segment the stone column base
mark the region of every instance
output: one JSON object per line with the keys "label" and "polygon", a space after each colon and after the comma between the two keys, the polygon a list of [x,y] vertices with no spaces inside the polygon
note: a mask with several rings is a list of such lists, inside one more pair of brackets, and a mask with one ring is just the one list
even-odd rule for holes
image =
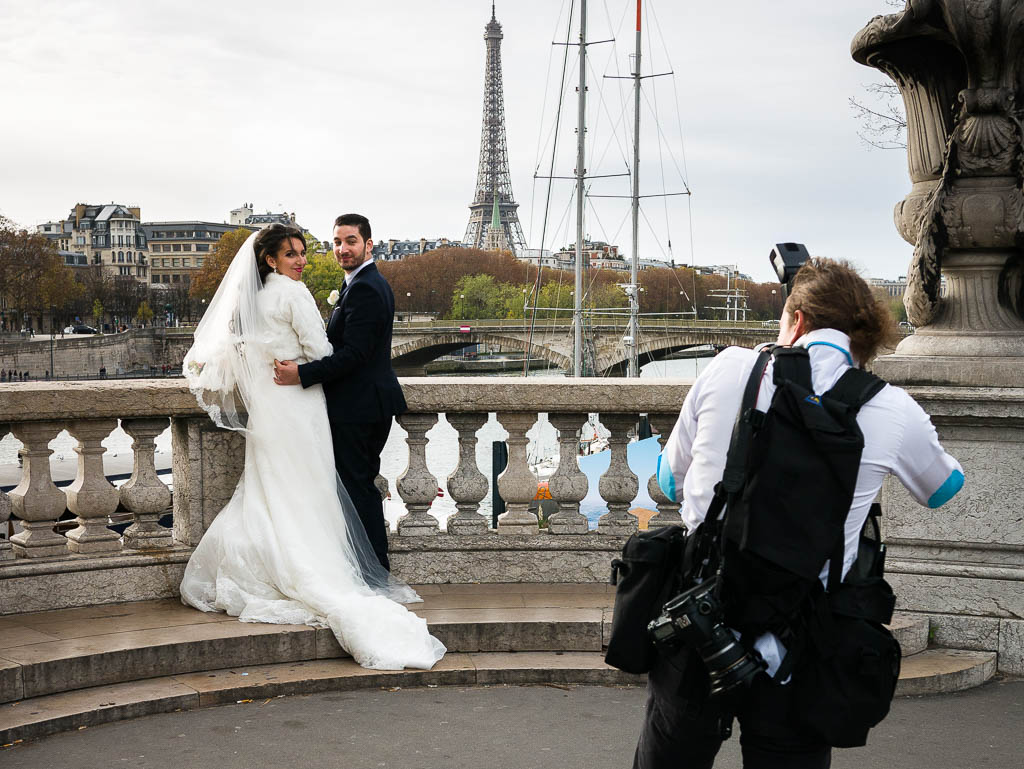
{"label": "stone column base", "polygon": [[397,522],[397,531],[400,536],[411,536],[418,537],[436,535],[439,531],[437,519],[427,513],[410,513],[400,518]]}
{"label": "stone column base", "polygon": [[1024,382],[1024,359],[1018,357],[958,356],[946,356],[902,355],[898,353],[877,358],[870,367],[874,373],[892,383],[911,382],[921,386],[1004,387],[1020,388]]}
{"label": "stone column base", "polygon": [[104,526],[99,526],[94,519],[84,519],[78,518],[79,526],[67,533],[67,549],[75,553],[100,553],[117,551],[121,549],[120,535]]}
{"label": "stone column base", "polygon": [[564,519],[559,516],[562,514],[557,514],[549,520],[548,529],[551,534],[560,535],[584,535],[588,533],[589,529],[588,521],[585,516],[573,514],[567,515]]}
{"label": "stone column base", "polygon": [[481,535],[488,533],[488,522],[483,516],[476,514],[471,516],[460,517],[458,513],[447,520],[446,527],[447,533],[454,536]]}
{"label": "stone column base", "polygon": [[36,558],[66,555],[68,551],[66,538],[53,532],[54,521],[35,522],[29,521],[22,521],[23,531],[11,537],[11,543],[15,556],[19,558]]}

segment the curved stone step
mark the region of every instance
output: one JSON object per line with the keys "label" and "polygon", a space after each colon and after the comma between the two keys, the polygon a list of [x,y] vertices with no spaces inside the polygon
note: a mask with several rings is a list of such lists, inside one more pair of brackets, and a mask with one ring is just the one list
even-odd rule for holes
{"label": "curved stone step", "polygon": [[[171,599],[0,617],[0,703],[148,678],[235,667],[347,657],[328,628],[244,623],[222,614],[204,614]],[[425,602],[408,607],[427,620],[430,629],[451,652],[548,651],[601,651],[603,608],[611,602],[606,585],[551,585],[543,586],[449,585],[421,587]]]}
{"label": "curved stone step", "polygon": [[930,625],[928,618],[920,615],[895,613],[891,623],[887,626],[900,644],[903,658],[905,658],[923,651],[928,648]]}
{"label": "curved stone step", "polygon": [[974,687],[986,682],[996,673],[996,652],[989,652],[941,649],[930,649],[908,657],[902,661],[901,675],[896,692],[897,696],[928,695],[960,691]]}
{"label": "curved stone step", "polygon": [[156,678],[77,690],[28,699],[15,704],[0,705],[0,746],[53,734],[141,716],[236,702],[255,702],[293,694],[373,688],[452,685],[463,686],[513,684],[589,684],[618,685],[641,684],[644,677],[627,674],[605,665],[600,652],[530,652],[506,653],[447,654],[431,671],[374,671],[361,668],[350,660],[323,660],[253,666]]}
{"label": "curved stone step", "polygon": [[[260,665],[243,665],[227,669],[193,672],[62,692],[0,705],[0,745],[139,716],[238,702],[254,702],[287,695],[366,688],[455,685],[552,684],[642,685],[644,677],[624,673],[605,664],[602,652],[531,652],[509,653],[449,653],[430,671],[375,671],[363,669],[349,659],[314,660]],[[897,694],[902,696],[956,691],[983,683],[995,672],[995,653],[930,650],[905,659]]]}

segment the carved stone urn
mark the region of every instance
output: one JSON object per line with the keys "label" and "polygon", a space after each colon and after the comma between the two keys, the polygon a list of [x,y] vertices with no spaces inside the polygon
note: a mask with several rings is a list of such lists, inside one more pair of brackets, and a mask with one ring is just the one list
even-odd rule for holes
{"label": "carved stone urn", "polygon": [[[874,369],[892,381],[921,384],[1020,387],[1024,383],[1024,151],[1022,122],[1024,101],[1024,3],[1019,0],[909,0],[903,12],[876,17],[853,38],[852,55],[856,61],[883,71],[898,85],[906,107],[908,159],[912,190],[895,208],[895,224],[902,237],[915,247],[904,300],[909,320],[919,328],[902,342],[894,355],[879,359]],[[947,294],[940,296],[941,275],[947,278]]]}

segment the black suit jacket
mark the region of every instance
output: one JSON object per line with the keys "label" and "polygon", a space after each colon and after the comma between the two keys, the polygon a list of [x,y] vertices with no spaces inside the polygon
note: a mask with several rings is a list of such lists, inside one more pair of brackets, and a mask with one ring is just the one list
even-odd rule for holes
{"label": "black suit jacket", "polygon": [[297,366],[303,388],[322,382],[330,421],[346,423],[369,423],[387,420],[406,411],[406,402],[391,363],[391,345],[394,314],[394,298],[390,287],[372,262],[358,272],[330,316],[327,327],[327,335],[335,351],[330,356]]}

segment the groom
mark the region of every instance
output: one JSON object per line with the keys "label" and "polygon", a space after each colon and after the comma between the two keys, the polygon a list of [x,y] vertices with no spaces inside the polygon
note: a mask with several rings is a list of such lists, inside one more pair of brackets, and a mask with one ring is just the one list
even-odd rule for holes
{"label": "groom", "polygon": [[275,382],[284,385],[301,384],[304,388],[322,382],[327,405],[337,471],[357,510],[376,555],[382,566],[389,570],[387,531],[381,496],[374,483],[380,468],[380,454],[389,435],[393,417],[406,411],[406,402],[391,363],[391,343],[394,313],[394,298],[390,287],[373,263],[371,229],[367,218],[359,214],[344,214],[336,219],[333,233],[335,258],[345,272],[345,285],[327,324],[327,335],[334,349],[333,355],[297,366],[293,361],[277,362]]}

